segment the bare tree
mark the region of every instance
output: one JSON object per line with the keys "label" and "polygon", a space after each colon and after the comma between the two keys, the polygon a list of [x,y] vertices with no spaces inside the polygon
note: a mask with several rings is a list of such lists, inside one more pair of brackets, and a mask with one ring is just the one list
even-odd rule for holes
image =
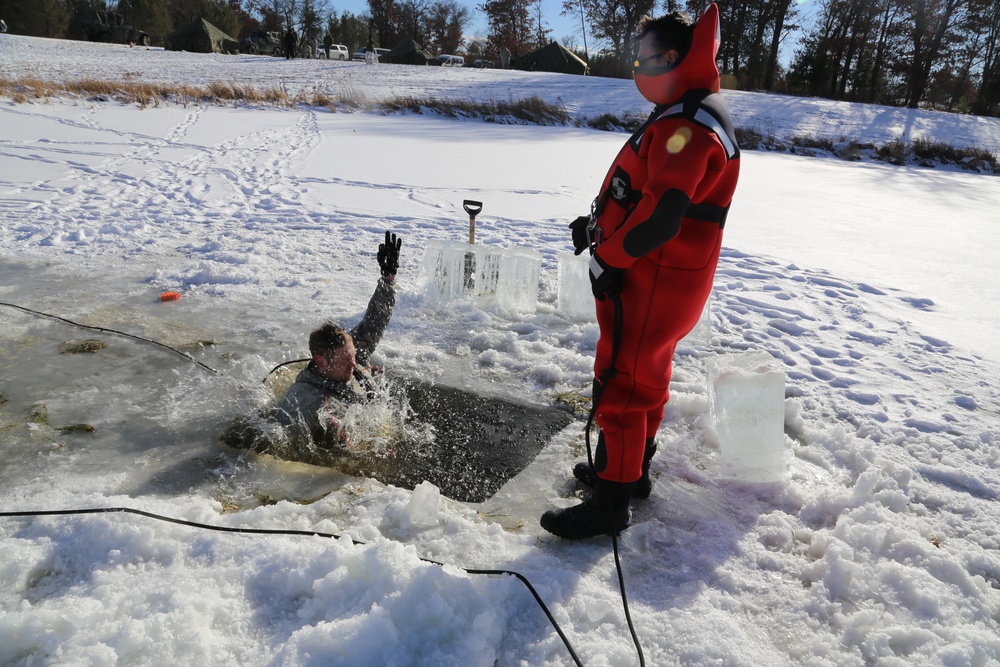
{"label": "bare tree", "polygon": [[656,0],[564,0],[563,9],[564,13],[580,11],[581,6],[594,38],[606,46],[604,50],[614,63],[613,74],[625,77],[631,70],[630,65],[633,59],[633,50],[632,37],[640,19],[654,10]]}
{"label": "bare tree", "polygon": [[459,4],[457,0],[439,0],[430,7],[428,14],[426,39],[423,47],[433,53],[442,53],[453,54],[461,51],[464,39],[463,35],[471,22],[471,12],[468,7]]}

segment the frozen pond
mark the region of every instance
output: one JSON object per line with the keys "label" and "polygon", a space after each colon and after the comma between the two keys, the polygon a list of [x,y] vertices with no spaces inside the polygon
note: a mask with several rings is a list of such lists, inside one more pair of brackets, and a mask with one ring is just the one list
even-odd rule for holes
{"label": "frozen pond", "polygon": [[[212,496],[228,505],[243,506],[285,498],[308,500],[338,487],[345,477],[335,470],[238,452],[221,445],[218,437],[236,418],[267,406],[291,380],[302,364],[269,375],[276,363],[304,356],[281,337],[283,328],[246,327],[258,314],[229,300],[187,298],[161,303],[158,290],[144,280],[97,282],[58,263],[0,261],[0,301],[5,302],[0,355],[11,378],[0,412],[5,462],[0,479],[9,489],[32,479],[32,484],[93,483],[93,490],[133,496],[195,493]],[[573,420],[569,413],[490,398],[413,379],[396,378],[394,395],[404,403],[384,407],[409,413],[415,432],[404,438],[406,451],[395,465],[370,472],[381,481],[411,489],[426,478],[454,499],[482,502],[533,459],[549,437]]]}

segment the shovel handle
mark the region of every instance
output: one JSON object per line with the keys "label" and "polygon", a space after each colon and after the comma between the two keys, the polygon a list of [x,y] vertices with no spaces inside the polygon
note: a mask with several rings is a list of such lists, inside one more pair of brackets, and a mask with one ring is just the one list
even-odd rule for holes
{"label": "shovel handle", "polygon": [[473,218],[481,212],[483,206],[482,202],[473,200],[464,200],[463,203],[464,210]]}
{"label": "shovel handle", "polygon": [[464,200],[463,203],[464,210],[470,215],[469,226],[469,244],[472,245],[475,243],[475,217],[482,209],[482,202],[471,200]]}

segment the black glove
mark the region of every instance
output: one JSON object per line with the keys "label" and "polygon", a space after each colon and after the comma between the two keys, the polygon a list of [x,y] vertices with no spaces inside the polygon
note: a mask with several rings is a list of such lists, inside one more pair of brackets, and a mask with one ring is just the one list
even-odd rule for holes
{"label": "black glove", "polygon": [[574,254],[578,255],[589,249],[590,245],[588,241],[588,234],[587,229],[591,220],[591,216],[580,216],[568,225],[572,232],[572,239],[575,250]]}
{"label": "black glove", "polygon": [[377,259],[384,277],[394,276],[397,272],[399,264],[399,254],[401,246],[401,239],[397,239],[396,235],[386,231],[385,234],[385,241],[379,245]]}
{"label": "black glove", "polygon": [[604,301],[606,297],[614,297],[620,294],[622,289],[622,282],[625,270],[609,266],[595,254],[591,257],[590,268],[590,278],[592,286],[592,292],[597,300]]}

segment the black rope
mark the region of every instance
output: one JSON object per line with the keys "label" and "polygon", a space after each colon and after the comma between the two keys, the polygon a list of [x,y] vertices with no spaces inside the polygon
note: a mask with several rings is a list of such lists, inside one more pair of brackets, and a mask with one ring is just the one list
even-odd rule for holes
{"label": "black rope", "polygon": [[311,361],[311,358],[304,358],[300,359],[297,359],[284,362],[277,365],[269,371],[262,381],[262,384],[266,383],[269,378],[274,372],[283,367],[291,364]]}
{"label": "black rope", "polygon": [[50,318],[57,320],[79,327],[96,331],[124,336],[130,338],[161,347],[176,353],[197,364],[214,374],[219,375],[218,371],[208,366],[202,362],[194,358],[189,354],[163,343],[137,335],[112,329],[101,327],[82,324],[59,316],[53,315],[10,303],[0,302],[0,306],[5,306],[17,309],[32,314]]}
{"label": "black rope", "polygon": [[640,667],[645,667],[644,655],[631,618],[629,605],[627,599],[625,583],[619,555],[617,536],[613,531],[612,538],[613,549],[618,577],[624,612],[630,633],[638,654]]}
{"label": "black rope", "polygon": [[[592,394],[592,405],[585,428],[585,440],[589,466],[596,481],[597,475],[594,463],[590,439],[591,429],[606,383],[618,375],[617,363],[624,322],[623,306],[620,291],[610,296],[613,301],[613,317],[612,348],[609,367],[602,370],[595,382]],[[612,544],[620,590],[626,622],[638,655],[640,667],[645,667],[644,655],[632,621],[628,603],[624,578],[620,558],[617,538],[619,530],[614,524],[614,513],[612,510],[610,519]]]}
{"label": "black rope", "polygon": [[[342,535],[312,531],[281,529],[240,528],[207,524],[164,516],[128,507],[114,507],[110,508],[87,508],[64,510],[43,510],[11,512],[7,511],[0,512],[0,517],[30,517],[79,515],[113,513],[122,513],[133,514],[169,523],[213,531],[233,533],[264,535],[309,536],[341,539]],[[507,570],[487,570],[458,568],[472,575],[508,575],[513,576],[523,583],[532,595],[565,645],[576,665],[584,667],[568,639],[539,594],[527,578],[518,572]],[[421,561],[431,564],[443,566],[441,562],[418,557]],[[366,545],[367,543],[350,538],[354,545]]]}
{"label": "black rope", "polygon": [[[309,531],[233,528],[199,523],[167,517],[129,508],[93,508],[72,510],[22,512],[0,512],[1,517],[69,515],[105,513],[129,513],[180,525],[223,532],[251,534],[306,535],[339,538],[338,535]],[[113,329],[82,324],[65,318],[5,302],[0,302],[0,306],[6,306],[36,315],[50,318],[83,328],[123,336],[158,346],[177,353],[218,376],[219,372],[184,352],[155,340]],[[517,572],[505,570],[465,570],[468,574],[510,575],[519,579],[529,590],[566,646],[575,663],[583,667],[572,646],[540,596],[528,580]],[[623,324],[623,312],[620,293],[613,295],[614,311],[613,341],[610,367],[603,372],[601,379],[605,382],[617,375],[616,363]],[[612,540],[620,588],[627,624],[638,653],[641,667],[645,665],[643,653],[631,619],[617,544],[617,536],[613,528]],[[585,437],[588,459],[592,472],[594,467],[590,436],[591,428],[604,386],[595,383],[592,399],[592,406],[585,429]],[[265,383],[271,374],[284,366],[312,360],[304,358],[283,362],[272,368],[261,383]],[[442,565],[436,561],[420,558],[425,562]],[[356,545],[366,544],[352,539]]]}
{"label": "black rope", "polygon": [[592,395],[592,405],[585,428],[585,439],[588,457],[588,462],[596,477],[590,440],[590,431],[596,415],[597,408],[607,383],[618,374],[618,369],[616,368],[623,328],[624,315],[620,292],[616,292],[612,297],[613,313],[612,348],[609,366],[601,371],[594,384]]}

